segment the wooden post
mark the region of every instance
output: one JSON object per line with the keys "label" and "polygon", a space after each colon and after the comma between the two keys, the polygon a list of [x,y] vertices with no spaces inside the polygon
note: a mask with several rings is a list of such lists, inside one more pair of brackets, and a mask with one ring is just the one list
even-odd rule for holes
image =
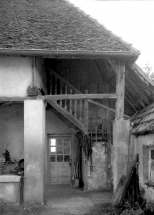
{"label": "wooden post", "polygon": [[[88,188],[88,161],[85,155],[85,153],[82,149],[83,164],[83,174],[84,186],[84,190],[87,190]],[[88,134],[88,99],[85,99],[84,102],[84,132],[87,136]],[[86,90],[86,94],[88,93]]]}
{"label": "wooden post", "polygon": [[116,92],[117,96],[116,109],[116,118],[117,120],[122,119],[123,119],[124,113],[124,100],[125,84],[125,62],[121,60],[119,60],[118,65],[118,70],[116,74]]}

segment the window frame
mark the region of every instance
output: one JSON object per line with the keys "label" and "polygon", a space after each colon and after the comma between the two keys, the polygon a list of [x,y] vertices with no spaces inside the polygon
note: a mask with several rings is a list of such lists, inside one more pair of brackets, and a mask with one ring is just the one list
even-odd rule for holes
{"label": "window frame", "polygon": [[[154,150],[154,145],[143,145],[143,179],[144,183],[148,185],[149,183],[151,187],[151,184],[154,185],[154,176],[152,180],[151,175],[151,165],[152,161],[154,164],[154,159],[151,159],[151,151]],[[154,169],[153,170],[154,172]]]}
{"label": "window frame", "polygon": [[[67,163],[67,162],[69,163],[72,158],[71,159],[72,154],[71,141],[71,136],[48,136],[49,150],[49,163]],[[58,146],[57,147],[57,143],[55,146],[50,145],[50,140],[52,139],[57,139],[55,140],[60,139],[62,139],[62,146]],[[68,154],[65,154],[64,151],[64,144],[65,140],[64,142],[65,139],[69,139],[69,147],[70,153]],[[61,155],[63,156],[63,161],[57,161],[57,156],[58,156]],[[57,148],[60,147],[60,148],[62,147],[62,152],[63,150],[62,154],[57,153]],[[56,148],[55,154],[53,153],[52,155],[51,151],[51,148],[55,148],[54,147]],[[65,161],[65,156],[68,156],[69,155],[70,158],[69,161]],[[55,161],[51,161],[51,159],[50,159],[54,154],[55,156]]]}

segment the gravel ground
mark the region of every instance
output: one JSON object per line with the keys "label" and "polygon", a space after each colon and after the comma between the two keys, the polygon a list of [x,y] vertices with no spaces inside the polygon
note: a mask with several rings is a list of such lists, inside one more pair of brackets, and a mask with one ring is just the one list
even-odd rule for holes
{"label": "gravel ground", "polygon": [[76,189],[72,189],[71,187],[57,185],[59,186],[48,186],[46,190],[46,200],[47,200],[46,204],[38,205],[37,204],[25,205],[22,207],[19,205],[12,205],[0,203],[0,213],[1,215],[5,214],[26,215],[32,215],[36,214],[41,215],[101,215],[106,214],[110,212],[110,206],[108,206],[111,200],[112,196],[112,192],[105,192],[101,191],[97,192],[89,191],[84,191]]}

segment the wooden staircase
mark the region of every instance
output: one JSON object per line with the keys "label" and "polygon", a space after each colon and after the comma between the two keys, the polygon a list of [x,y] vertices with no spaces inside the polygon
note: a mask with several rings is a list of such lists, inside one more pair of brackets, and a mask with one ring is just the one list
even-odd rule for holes
{"label": "wooden staircase", "polygon": [[[55,109],[70,121],[81,130],[86,133],[88,132],[88,99],[64,99],[62,100],[48,100],[48,103]],[[66,94],[81,94],[81,92],[79,91],[54,71],[50,69],[52,83],[51,87],[50,94],[55,95],[61,94],[59,95]]]}

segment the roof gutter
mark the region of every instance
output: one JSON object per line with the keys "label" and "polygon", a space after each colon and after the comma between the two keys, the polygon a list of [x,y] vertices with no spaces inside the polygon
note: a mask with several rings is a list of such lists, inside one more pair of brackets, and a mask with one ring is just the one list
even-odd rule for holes
{"label": "roof gutter", "polygon": [[137,59],[139,54],[135,54],[130,52],[118,51],[120,52],[108,51],[83,51],[65,50],[50,50],[32,49],[28,49],[30,50],[24,49],[0,49],[0,55],[13,55],[32,56],[40,56],[46,58],[78,58],[93,59],[105,57],[124,58],[129,58],[133,60],[134,62]]}

